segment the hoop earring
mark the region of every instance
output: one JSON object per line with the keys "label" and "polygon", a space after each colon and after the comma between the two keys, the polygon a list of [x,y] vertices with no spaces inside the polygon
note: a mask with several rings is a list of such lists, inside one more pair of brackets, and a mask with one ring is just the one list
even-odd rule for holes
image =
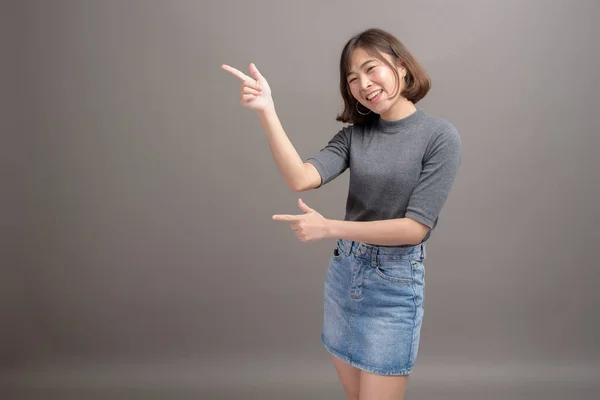
{"label": "hoop earring", "polygon": [[356,105],[356,109],[359,114],[364,116],[370,114],[371,112],[371,110],[370,110],[366,113],[361,112],[358,107],[359,106],[359,102],[357,101]]}

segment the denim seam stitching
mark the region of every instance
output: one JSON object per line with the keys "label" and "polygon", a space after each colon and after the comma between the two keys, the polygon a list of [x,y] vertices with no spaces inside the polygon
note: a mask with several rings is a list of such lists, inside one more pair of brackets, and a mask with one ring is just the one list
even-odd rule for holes
{"label": "denim seam stitching", "polygon": [[416,324],[417,305],[416,300],[416,296],[417,296],[414,283],[415,278],[414,275],[414,268],[412,268],[412,262],[411,264],[411,274],[413,277],[413,283],[411,286],[411,288],[413,292],[414,314],[413,319],[413,329],[411,330],[411,334],[410,349],[409,353],[408,362],[410,364],[413,356],[413,352],[415,336]]}

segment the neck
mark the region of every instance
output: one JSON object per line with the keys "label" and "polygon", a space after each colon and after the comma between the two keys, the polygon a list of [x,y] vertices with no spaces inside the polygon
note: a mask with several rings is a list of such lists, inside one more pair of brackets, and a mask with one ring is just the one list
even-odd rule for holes
{"label": "neck", "polygon": [[413,102],[410,101],[405,98],[400,97],[394,105],[385,113],[381,114],[381,118],[388,121],[399,120],[405,118],[410,115],[416,111],[416,107]]}

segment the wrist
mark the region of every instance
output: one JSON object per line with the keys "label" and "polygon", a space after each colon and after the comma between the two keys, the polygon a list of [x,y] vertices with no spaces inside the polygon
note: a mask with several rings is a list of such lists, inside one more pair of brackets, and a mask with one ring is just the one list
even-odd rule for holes
{"label": "wrist", "polygon": [[339,236],[337,226],[337,222],[339,221],[327,219],[325,221],[325,237],[328,238],[336,238]]}
{"label": "wrist", "polygon": [[275,114],[275,107],[273,102],[271,101],[269,105],[263,109],[259,110],[256,111],[259,116],[263,118],[268,117]]}

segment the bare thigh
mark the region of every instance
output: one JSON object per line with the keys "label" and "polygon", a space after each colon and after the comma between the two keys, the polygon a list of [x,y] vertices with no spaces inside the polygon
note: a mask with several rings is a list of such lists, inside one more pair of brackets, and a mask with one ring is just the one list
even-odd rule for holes
{"label": "bare thigh", "polygon": [[355,367],[332,355],[332,358],[337,372],[341,382],[344,388],[348,400],[359,400],[359,395],[360,387],[359,387],[361,375],[361,370]]}
{"label": "bare thigh", "polygon": [[408,381],[408,375],[402,376],[393,376],[377,375],[364,371],[360,371],[359,390],[359,400],[403,400]]}

